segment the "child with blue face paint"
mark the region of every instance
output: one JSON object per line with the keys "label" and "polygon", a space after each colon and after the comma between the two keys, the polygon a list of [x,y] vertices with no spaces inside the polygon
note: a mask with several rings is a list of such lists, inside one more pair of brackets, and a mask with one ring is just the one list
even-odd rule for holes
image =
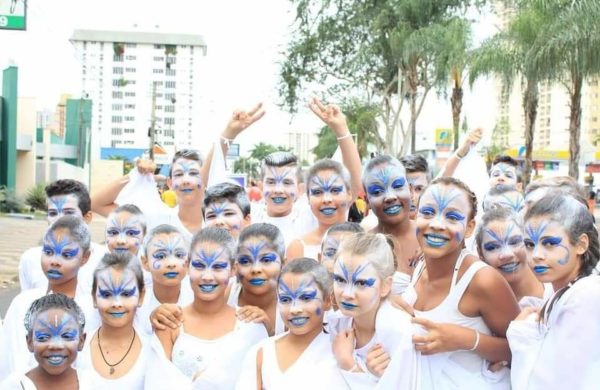
{"label": "child with blue face paint", "polygon": [[326,269],[313,259],[299,258],[291,261],[283,267],[278,283],[278,305],[281,316],[289,331],[266,340],[250,350],[244,360],[244,368],[237,384],[237,389],[276,389],[293,388],[301,384],[305,388],[317,388],[340,389],[348,388],[339,372],[331,347],[329,336],[324,332],[323,325],[324,314],[331,305],[330,299],[332,288],[331,280]]}
{"label": "child with blue face paint", "polygon": [[495,206],[509,209],[515,213],[520,213],[523,209],[525,205],[525,201],[523,196],[514,186],[504,185],[497,185],[497,186],[490,188],[483,201],[483,211],[485,212]]}
{"label": "child with blue face paint", "polygon": [[29,352],[25,340],[24,330],[22,325],[28,308],[33,301],[49,293],[60,293],[75,299],[89,319],[88,326],[97,326],[99,319],[93,316],[93,305],[89,291],[86,286],[82,286],[79,281],[79,271],[89,258],[90,248],[90,231],[85,222],[74,216],[64,216],[55,221],[45,234],[43,244],[43,252],[37,264],[47,278],[47,287],[39,289],[30,289],[22,292],[13,299],[7,311],[2,329],[1,328],[3,346],[6,353],[0,354],[0,377],[6,377],[10,372],[25,371],[34,366],[35,362]]}
{"label": "child with blue face paint", "polygon": [[499,271],[509,284],[521,308],[529,306],[541,307],[548,297],[552,295],[553,289],[551,283],[542,283],[538,281],[528,264],[526,251],[524,243],[524,234],[517,214],[510,208],[494,206],[484,214],[478,228],[476,235],[477,250],[481,259]]}
{"label": "child with blue face paint", "polygon": [[193,237],[189,259],[189,278],[194,297],[193,302],[182,309],[183,325],[177,329],[157,330],[156,334],[162,345],[165,354],[182,373],[199,388],[206,386],[213,388],[232,388],[241,368],[241,358],[253,344],[267,337],[267,332],[262,324],[245,323],[237,319],[235,309],[227,304],[225,292],[231,276],[235,251],[235,241],[226,230],[207,226]]}
{"label": "child with blue face paint", "polygon": [[144,239],[146,232],[146,224],[144,215],[136,205],[126,204],[116,208],[108,217],[105,230],[105,238],[108,249],[111,253],[120,252],[128,252],[135,256],[137,256]]}
{"label": "child with blue face paint", "polygon": [[276,226],[265,223],[259,223],[251,225],[243,230],[239,238],[235,263],[236,282],[229,288],[228,304],[237,310],[238,317],[241,321],[260,323],[264,324],[270,336],[284,332],[284,325],[277,311],[277,279],[281,270],[285,248],[283,236]]}
{"label": "child with blue face paint", "polygon": [[596,319],[600,318],[600,277],[592,274],[600,256],[600,246],[596,229],[584,198],[576,198],[557,191],[552,191],[531,206],[524,217],[524,235],[529,261],[537,278],[543,283],[551,283],[555,291],[541,309],[534,307],[525,309],[510,325],[507,335],[512,353],[512,384],[514,389],[540,389],[555,388],[592,389],[597,387],[600,380],[600,370],[598,372],[600,332]]}
{"label": "child with blue face paint", "polygon": [[244,188],[236,184],[230,183],[219,183],[207,189],[203,205],[203,210],[206,226],[222,228],[228,231],[236,240],[242,229],[250,224],[251,216],[251,208],[249,200]]}
{"label": "child with blue face paint", "polygon": [[394,293],[398,294],[402,292],[410,279],[414,263],[418,260],[420,253],[420,248],[416,238],[416,226],[414,221],[410,219],[411,201],[411,193],[404,166],[396,159],[387,155],[381,155],[369,161],[365,168],[362,180],[370,207],[378,221],[377,226],[371,232],[388,234],[393,238],[397,265],[396,273],[394,277]]}
{"label": "child with blue face paint", "polygon": [[[146,287],[146,294],[143,304],[139,309],[135,324],[137,329],[147,335],[152,333],[153,322],[157,328],[164,329],[164,326],[157,322],[159,317],[166,315],[175,318],[181,317],[181,308],[193,302],[193,294],[187,281],[187,273],[189,261],[189,242],[186,236],[174,226],[168,225],[159,225],[150,231],[145,240],[141,261],[143,268],[152,277],[152,284]],[[157,319],[151,322],[151,317]]]}
{"label": "child with blue face paint", "polygon": [[[519,309],[513,293],[505,279],[497,272],[464,249],[465,238],[470,237],[474,229],[477,206],[476,197],[464,183],[455,178],[443,177],[433,181],[422,194],[418,205],[417,224],[417,238],[423,251],[424,261],[417,266],[408,289],[403,293],[401,298],[416,317],[413,322],[419,325],[418,334],[412,338],[416,349],[421,352],[421,382],[424,389],[447,387],[451,383],[460,388],[510,388],[509,372],[504,367],[510,359],[510,353],[505,335],[509,323],[518,313]],[[491,368],[498,372],[491,372],[489,362],[498,363]]]}
{"label": "child with blue face paint", "polygon": [[14,372],[0,384],[0,388],[8,390],[59,388],[64,389],[91,388],[89,373],[84,370],[74,370],[72,366],[83,347],[85,339],[84,327],[85,323],[84,314],[74,300],[62,294],[49,294],[34,301],[28,309],[24,323],[27,334],[27,346],[39,365],[25,373]]}
{"label": "child with blue face paint", "polygon": [[[69,179],[61,179],[47,185],[45,189],[48,209],[48,224],[50,225],[59,218],[66,215],[81,219],[87,224],[91,223],[92,217],[90,196],[86,187],[83,183]],[[39,261],[42,251],[41,245],[29,249],[22,254],[19,264],[19,278],[21,291],[47,287],[47,279],[39,265]],[[87,286],[88,292],[91,288],[93,270],[107,250],[101,245],[91,242],[89,261],[82,270],[79,279],[79,284]]]}
{"label": "child with blue face paint", "polygon": [[92,289],[94,304],[101,319],[101,326],[94,332],[88,336],[83,350],[77,363],[77,367],[91,370],[95,388],[101,389],[118,388],[143,389],[147,362],[150,351],[146,337],[135,330],[133,324],[137,309],[142,303],[145,294],[142,270],[137,259],[128,252],[105,255],[94,272],[94,280]]}
{"label": "child with blue face paint", "polygon": [[[382,234],[358,233],[344,239],[337,252],[333,275],[333,289],[340,315],[329,318],[327,326],[333,342],[333,351],[342,374],[351,388],[364,388],[368,386],[384,389],[388,388],[409,389],[415,388],[417,378],[415,372],[416,354],[411,343],[412,327],[409,314],[393,307],[387,299],[390,293],[395,265],[395,258],[390,241]],[[386,358],[371,368],[366,367],[368,355],[387,353]]]}

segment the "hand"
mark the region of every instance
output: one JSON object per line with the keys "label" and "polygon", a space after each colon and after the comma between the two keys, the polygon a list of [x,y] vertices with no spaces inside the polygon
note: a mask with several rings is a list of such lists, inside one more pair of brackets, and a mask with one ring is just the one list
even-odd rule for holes
{"label": "hand", "polygon": [[443,352],[447,352],[459,350],[466,350],[472,347],[476,341],[476,335],[474,330],[456,325],[445,323],[436,323],[424,318],[413,318],[411,322],[423,326],[428,333],[424,335],[414,335],[412,339],[416,350],[420,351],[423,355],[430,355]]}
{"label": "hand", "polygon": [[332,129],[337,137],[343,136],[349,133],[345,116],[337,105],[323,105],[321,101],[314,96],[309,103],[309,108],[328,126]]}
{"label": "hand", "polygon": [[536,315],[536,320],[539,316],[539,309],[535,307],[525,307],[515,319],[514,321],[522,321],[527,319],[531,314],[535,313]]}
{"label": "hand", "polygon": [[468,133],[467,138],[459,148],[456,152],[460,154],[461,156],[465,156],[469,151],[472,146],[477,145],[480,141],[482,137],[483,133],[483,128],[476,128]]}
{"label": "hand", "polygon": [[222,134],[223,137],[229,139],[233,139],[239,135],[242,131],[260,119],[264,116],[265,112],[262,108],[262,103],[258,103],[254,108],[249,111],[244,111],[238,110],[234,111],[227,125],[225,130]]}
{"label": "hand", "polygon": [[149,174],[153,175],[156,169],[156,164],[151,160],[142,159],[138,159],[136,162],[136,166],[138,170],[139,173],[143,175],[145,174]]}
{"label": "hand", "polygon": [[344,330],[337,334],[333,342],[332,349],[337,361],[340,368],[347,371],[351,370],[355,365],[353,354],[355,343],[355,336],[353,330]]}
{"label": "hand", "polygon": [[183,313],[181,308],[175,304],[162,304],[152,312],[150,316],[150,320],[152,325],[154,329],[161,330],[165,330],[169,328],[176,329],[180,327],[183,323]]}
{"label": "hand", "polygon": [[506,361],[499,361],[501,362],[489,363],[488,368],[489,371],[493,372],[497,372],[508,366],[510,364]]}
{"label": "hand", "polygon": [[274,334],[273,330],[270,325],[270,319],[266,312],[259,307],[247,305],[239,308],[236,313],[238,320],[248,323],[250,322],[255,323],[263,323],[269,335]]}
{"label": "hand", "polygon": [[381,377],[390,363],[390,357],[380,344],[375,344],[368,352],[366,358],[366,365],[368,370],[374,375],[378,377]]}
{"label": "hand", "polygon": [[389,300],[393,304],[391,305],[397,309],[404,311],[413,317],[414,317],[414,308],[410,305],[399,295],[394,294],[389,296]]}

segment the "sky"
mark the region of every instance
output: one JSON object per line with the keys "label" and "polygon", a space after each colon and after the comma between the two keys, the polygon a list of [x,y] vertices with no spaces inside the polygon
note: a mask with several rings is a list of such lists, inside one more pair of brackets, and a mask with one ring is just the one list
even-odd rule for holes
{"label": "sky", "polygon": [[[221,0],[217,1],[195,0],[28,0],[28,27],[27,32],[0,30],[0,69],[12,64],[19,66],[19,88],[21,96],[35,96],[38,110],[54,108],[61,94],[66,92],[78,96],[80,89],[80,65],[69,39],[75,29],[134,30],[201,34],[208,45],[204,76],[200,85],[205,90],[200,119],[211,129],[210,136],[217,137],[234,109],[251,107],[258,102],[263,102],[267,113],[263,119],[239,137],[243,154],[256,142],[284,143],[284,133],[293,130],[318,131],[322,124],[305,107],[293,117],[279,109],[277,91],[279,64],[283,58],[282,53],[290,36],[295,15],[290,2],[283,0]],[[491,129],[495,122],[492,82],[483,80],[477,83],[472,91],[466,91],[464,105],[469,124]],[[433,92],[418,124],[424,135],[418,141],[423,143],[422,147],[431,146],[433,129],[452,126],[449,102],[435,97]],[[474,27],[476,42],[492,34],[495,28],[490,18],[482,18]],[[196,134],[196,140],[205,139],[203,134]]]}

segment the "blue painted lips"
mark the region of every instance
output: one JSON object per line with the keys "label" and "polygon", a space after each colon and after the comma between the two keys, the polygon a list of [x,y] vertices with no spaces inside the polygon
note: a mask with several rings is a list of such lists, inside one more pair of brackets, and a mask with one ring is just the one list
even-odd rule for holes
{"label": "blue painted lips", "polygon": [[443,246],[446,245],[449,240],[448,238],[435,234],[425,234],[424,238],[427,245],[431,247],[438,248]]}
{"label": "blue painted lips", "polygon": [[320,212],[325,215],[327,216],[331,216],[331,215],[335,214],[335,213],[337,209],[335,208],[327,207],[329,208],[324,208],[320,209]]}
{"label": "blue painted lips", "polygon": [[281,204],[285,202],[286,198],[282,197],[273,197],[272,199],[273,203],[277,204]]}
{"label": "blue painted lips", "polygon": [[517,262],[513,262],[511,263],[505,264],[499,267],[498,267],[502,272],[507,273],[513,273],[519,268],[520,264]]}
{"label": "blue painted lips", "polygon": [[251,285],[258,286],[262,286],[266,281],[265,279],[253,278],[255,279],[250,279],[249,282]]}
{"label": "blue painted lips", "polygon": [[211,293],[216,289],[218,285],[216,284],[201,284],[203,285],[199,285],[200,290],[205,293]]}
{"label": "blue painted lips", "polygon": [[291,319],[290,318],[290,322],[293,326],[297,327],[300,327],[304,325],[309,321],[308,317],[295,317]]}
{"label": "blue painted lips", "polygon": [[536,274],[542,274],[546,273],[549,269],[549,267],[547,266],[539,265],[535,265],[533,269]]}
{"label": "blue painted lips", "polygon": [[59,279],[63,277],[63,275],[60,271],[54,270],[49,270],[46,275],[50,279]]}
{"label": "blue painted lips", "polygon": [[400,205],[394,205],[384,208],[384,210],[383,210],[386,215],[388,215],[392,216],[397,215],[401,212],[402,208],[402,206]]}
{"label": "blue painted lips", "polygon": [[180,274],[177,272],[168,272],[163,274],[166,278],[171,279],[177,278],[176,277]]}
{"label": "blue painted lips", "polygon": [[350,303],[345,302],[341,302],[340,306],[345,309],[348,310],[354,310],[354,309],[358,308],[358,306]]}

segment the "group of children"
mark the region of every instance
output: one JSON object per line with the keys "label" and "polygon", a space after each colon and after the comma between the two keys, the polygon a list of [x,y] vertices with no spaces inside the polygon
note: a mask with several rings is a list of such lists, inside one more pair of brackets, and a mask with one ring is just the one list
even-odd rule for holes
{"label": "group of children", "polygon": [[[594,389],[600,382],[600,326],[600,278],[595,274],[600,250],[594,218],[577,183],[568,177],[533,181],[522,194],[517,162],[506,156],[498,156],[491,167],[487,194],[480,200],[465,183],[451,175],[482,134],[475,130],[449,160],[439,177],[431,179],[426,160],[419,156],[376,156],[363,166],[340,108],[313,100],[309,106],[336,134],[343,161],[318,160],[304,175],[294,154],[280,151],[266,157],[261,167],[262,202],[250,202],[243,188],[227,181],[211,183],[210,157],[204,162],[197,151],[180,150],[173,159],[168,186],[177,194],[178,206],[172,210],[149,201],[150,193],[138,193],[121,203],[121,195],[145,180],[152,184],[153,162],[139,161],[135,172],[103,187],[91,199],[84,185],[72,180],[59,180],[46,186],[49,226],[40,246],[24,252],[18,269],[22,292],[10,303],[0,334],[0,389],[192,389],[344,389]],[[222,135],[221,149],[209,154],[226,152],[229,142],[264,114],[260,105],[249,112],[235,112]],[[378,222],[368,229],[347,220],[348,210],[361,190]],[[93,211],[106,217],[105,246],[91,242],[89,227]]]}

